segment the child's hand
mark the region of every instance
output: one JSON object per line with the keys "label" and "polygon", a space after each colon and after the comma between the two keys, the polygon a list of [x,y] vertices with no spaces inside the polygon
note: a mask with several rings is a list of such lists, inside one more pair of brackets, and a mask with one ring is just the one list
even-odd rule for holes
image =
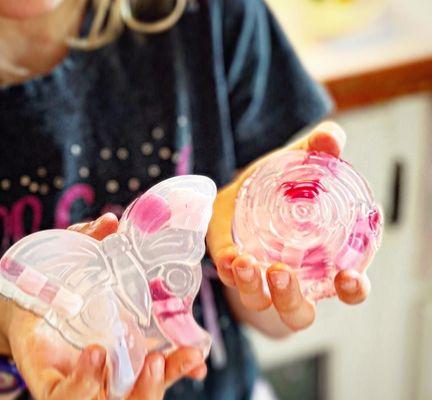
{"label": "child's hand", "polygon": [[[46,400],[85,399],[105,398],[106,372],[106,352],[104,348],[97,345],[92,345],[81,351],[74,348],[40,318],[29,312],[9,303],[8,306],[13,307],[9,319],[9,328],[7,334],[12,355],[31,392],[36,399]],[[166,357],[158,353],[147,356],[145,363],[134,388],[128,399],[133,400],[161,400],[166,389],[176,381],[186,376],[196,379],[203,379],[206,374],[206,369],[201,352],[197,349],[187,348],[181,348]],[[106,214],[94,222],[75,225],[69,228],[89,235],[99,240],[116,231],[118,223],[117,219],[114,215]]]}
{"label": "child's hand", "polygon": [[[259,266],[252,256],[245,254],[239,255],[232,238],[231,229],[237,193],[243,182],[254,170],[257,166],[266,161],[267,156],[251,165],[233,182],[220,191],[215,202],[213,216],[211,220],[207,237],[207,243],[209,251],[217,267],[219,276],[225,285],[237,288],[242,303],[249,310],[263,311],[273,304],[283,323],[292,330],[306,329],[313,321],[315,316],[315,305],[310,301],[302,296],[296,274],[287,265],[279,264],[271,266],[266,273],[266,277],[270,293],[265,290],[263,279]],[[335,156],[339,156],[343,149],[346,139],[345,133],[339,126],[333,123],[327,122],[316,127],[310,134],[288,147],[293,150],[300,149],[326,152]],[[369,281],[365,274],[360,274],[354,271],[340,271],[335,278],[335,288],[340,299],[344,302],[350,304],[356,304],[365,300],[371,287]]]}

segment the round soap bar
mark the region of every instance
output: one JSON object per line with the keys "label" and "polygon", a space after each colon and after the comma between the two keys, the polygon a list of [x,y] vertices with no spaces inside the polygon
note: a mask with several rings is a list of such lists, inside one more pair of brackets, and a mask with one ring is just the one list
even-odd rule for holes
{"label": "round soap bar", "polygon": [[333,279],[339,270],[353,269],[361,272],[367,267],[380,245],[383,222],[382,215],[373,198],[372,192],[364,178],[353,169],[347,162],[324,153],[300,151],[289,151],[275,155],[256,170],[244,183],[239,192],[237,200],[233,228],[234,241],[241,252],[252,254],[265,269],[275,263],[282,262],[295,269],[303,292],[307,297],[315,300],[335,295]]}

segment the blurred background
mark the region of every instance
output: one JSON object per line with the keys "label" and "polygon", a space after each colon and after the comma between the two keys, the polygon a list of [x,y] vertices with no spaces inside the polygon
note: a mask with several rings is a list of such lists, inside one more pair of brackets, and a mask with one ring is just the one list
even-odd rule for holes
{"label": "blurred background", "polygon": [[369,271],[373,289],[367,303],[352,308],[333,300],[326,300],[318,304],[318,319],[310,329],[282,342],[268,340],[254,332],[248,332],[268,382],[262,384],[256,395],[257,400],[276,398],[283,400],[432,400],[432,172],[432,23],[432,0],[267,0],[310,73],[326,86],[335,99],[337,110],[333,117],[346,129],[348,142],[344,157],[367,177],[386,213],[386,229],[382,247]]}

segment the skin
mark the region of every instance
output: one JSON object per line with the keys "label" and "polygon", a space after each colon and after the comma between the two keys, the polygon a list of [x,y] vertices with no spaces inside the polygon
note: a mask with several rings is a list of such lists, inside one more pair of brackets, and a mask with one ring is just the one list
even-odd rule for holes
{"label": "skin", "polygon": [[[77,35],[83,16],[87,0],[66,0],[62,1],[20,0],[0,0],[0,85],[10,85],[24,82],[36,76],[47,74],[59,64],[65,58],[69,51],[65,43],[66,38]],[[35,12],[31,13],[26,7],[15,6],[24,2]]]}
{"label": "skin", "polygon": [[[6,334],[0,344],[0,353],[11,355],[16,363],[34,397],[39,400],[88,399],[105,399],[107,384],[107,360],[105,348],[97,345],[88,346],[81,352],[71,346],[56,332],[47,325],[42,319],[10,302],[1,299],[0,304],[0,329]],[[207,371],[201,351],[196,348],[180,348],[167,356],[160,353],[153,353],[146,357],[145,363],[134,387],[127,400],[161,400],[166,389],[184,376],[199,380],[204,379]],[[94,222],[76,225],[69,228],[100,240],[117,230],[118,220],[113,214],[106,214]]]}
{"label": "skin", "polygon": [[57,7],[63,0],[0,0],[0,15],[8,18],[19,19],[35,18],[46,13],[51,11]]}

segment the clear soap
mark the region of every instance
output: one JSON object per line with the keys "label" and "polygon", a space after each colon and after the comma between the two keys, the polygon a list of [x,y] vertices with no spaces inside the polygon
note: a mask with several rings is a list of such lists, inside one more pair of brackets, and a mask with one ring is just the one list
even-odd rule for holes
{"label": "clear soap", "polygon": [[46,230],[29,235],[12,246],[0,260],[0,293],[25,308],[41,316],[69,342],[80,349],[95,342],[106,347],[109,355],[109,398],[121,399],[131,390],[148,352],[155,351],[169,352],[179,346],[198,346],[207,356],[212,339],[196,322],[192,315],[192,305],[201,283],[201,260],[205,252],[205,237],[216,193],[215,183],[206,177],[190,175],[172,178],[159,183],[133,202],[124,212],[117,232],[100,241],[76,232],[65,230]]}
{"label": "clear soap", "polygon": [[282,262],[295,269],[301,285],[302,292],[309,298],[316,300],[335,295],[334,278],[338,271],[352,269],[360,272],[364,271],[373,258],[380,244],[383,227],[383,218],[379,206],[375,203],[371,189],[365,179],[358,173],[347,162],[324,153],[300,151],[285,151],[272,157],[261,166],[245,181],[238,194],[233,225],[234,240],[240,251],[253,255],[265,269],[275,263]]}

